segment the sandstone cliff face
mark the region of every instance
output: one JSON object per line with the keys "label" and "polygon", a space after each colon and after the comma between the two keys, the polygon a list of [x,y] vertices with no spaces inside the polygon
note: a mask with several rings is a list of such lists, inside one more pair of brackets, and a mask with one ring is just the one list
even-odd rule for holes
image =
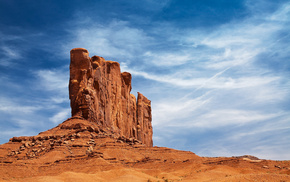
{"label": "sandstone cliff face", "polygon": [[131,88],[131,81],[132,77],[130,73],[126,72],[121,73],[119,62],[107,61],[103,58],[98,56],[94,56],[90,58],[87,50],[82,48],[76,48],[71,50],[70,78],[69,87],[69,95],[71,103],[72,112],[72,116],[79,116],[97,124],[100,129],[109,129],[115,134],[129,138],[134,138],[139,140],[147,146],[152,146],[152,127],[151,122],[152,118],[151,113],[151,101],[138,92],[137,102],[134,95],[130,94]]}

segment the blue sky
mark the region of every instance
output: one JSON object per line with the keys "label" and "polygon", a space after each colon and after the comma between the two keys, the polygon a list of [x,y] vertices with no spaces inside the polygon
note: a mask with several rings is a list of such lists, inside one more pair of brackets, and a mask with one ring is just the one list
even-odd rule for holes
{"label": "blue sky", "polygon": [[290,1],[282,0],[194,0],[114,0],[110,1],[104,0],[60,0],[0,0],[0,143],[6,143],[12,136],[34,135],[53,127],[70,117],[70,110],[68,92],[69,66],[69,52],[72,48],[81,47],[88,49],[90,56],[97,55],[120,63],[122,71],[129,71],[133,76],[133,94],[139,91],[151,100],[153,112],[154,145],[191,151],[201,156],[232,156],[248,154],[261,158],[283,160],[290,159],[290,35]]}

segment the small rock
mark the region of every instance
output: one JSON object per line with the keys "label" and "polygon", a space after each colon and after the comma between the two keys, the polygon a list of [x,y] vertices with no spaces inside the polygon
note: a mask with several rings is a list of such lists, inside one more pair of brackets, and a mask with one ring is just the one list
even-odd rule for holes
{"label": "small rock", "polygon": [[24,144],[26,148],[29,148],[30,146],[31,145],[27,142]]}
{"label": "small rock", "polygon": [[92,153],[93,151],[93,147],[91,146],[90,145],[86,151],[86,155],[87,153],[88,155]]}
{"label": "small rock", "polygon": [[38,139],[36,140],[42,141],[44,138],[40,136],[36,138]]}
{"label": "small rock", "polygon": [[93,127],[89,126],[88,125],[87,130],[90,132],[94,132],[95,130]]}
{"label": "small rock", "polygon": [[12,156],[15,155],[15,151],[11,151],[8,155],[8,156]]}

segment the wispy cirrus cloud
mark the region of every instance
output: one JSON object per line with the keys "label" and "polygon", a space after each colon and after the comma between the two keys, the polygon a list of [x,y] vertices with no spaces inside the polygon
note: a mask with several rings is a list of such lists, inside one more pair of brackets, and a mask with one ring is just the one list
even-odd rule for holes
{"label": "wispy cirrus cloud", "polygon": [[91,53],[99,55],[106,57],[117,57],[120,59],[131,59],[145,49],[146,45],[150,44],[151,38],[141,29],[136,28],[131,26],[128,22],[120,20],[114,20],[108,24],[103,24],[95,22],[89,18],[85,20],[77,20],[77,24],[76,22],[72,23],[77,27],[73,29],[68,29],[68,32],[75,38],[71,41],[67,42],[64,46],[65,52],[69,52],[69,48],[79,47],[83,47],[90,48]]}
{"label": "wispy cirrus cloud", "polygon": [[60,123],[64,121],[68,118],[70,117],[71,113],[70,111],[72,110],[69,108],[66,108],[62,109],[54,115],[48,119],[51,121],[55,124]]}
{"label": "wispy cirrus cloud", "polygon": [[[36,43],[39,41],[34,41],[43,36],[43,34],[38,32],[30,32],[24,29],[22,29],[16,26],[14,27],[7,26],[9,27],[4,27],[7,29],[5,32],[0,30],[0,54],[1,58],[0,62],[0,66],[7,67],[19,66],[23,64],[25,59],[25,54],[34,47],[34,43]],[[44,45],[39,45],[40,48]]]}
{"label": "wispy cirrus cloud", "polygon": [[243,125],[248,123],[259,122],[276,118],[282,114],[280,113],[273,113],[267,114],[263,112],[258,113],[260,112],[250,110],[234,109],[217,109],[210,111],[205,114],[200,116],[195,119],[198,121],[203,121],[201,122],[185,123],[185,125],[195,127],[201,127],[212,128],[223,127],[229,125],[238,125],[242,124]]}
{"label": "wispy cirrus cloud", "polygon": [[[155,127],[157,131],[161,130],[166,124],[168,131],[171,126],[175,131],[177,126],[181,130],[189,127],[194,128],[210,128],[216,131],[221,127],[226,128],[231,128],[235,126],[240,126],[239,129],[247,130],[252,127],[256,132],[254,137],[262,139],[259,141],[254,141],[250,136],[248,142],[257,145],[262,141],[264,135],[270,136],[270,133],[262,132],[273,129],[269,122],[275,121],[280,129],[284,126],[284,130],[288,131],[286,122],[280,123],[281,119],[285,117],[285,113],[289,112],[288,108],[278,106],[286,104],[289,97],[289,78],[285,75],[289,75],[289,70],[279,71],[274,62],[273,67],[265,67],[260,61],[262,54],[273,55],[277,55],[271,59],[279,59],[283,65],[287,59],[282,53],[290,47],[283,43],[290,38],[288,33],[282,34],[280,32],[289,32],[289,26],[285,23],[290,21],[284,17],[289,17],[289,4],[285,4],[276,11],[267,15],[260,16],[255,14],[241,22],[235,22],[223,25],[209,33],[203,33],[199,30],[189,31],[183,35],[179,41],[180,45],[186,45],[183,50],[174,54],[170,53],[170,57],[159,62],[159,57],[154,56],[160,52],[152,50],[146,59],[156,66],[172,66],[171,72],[167,74],[150,71],[146,71],[142,68],[134,67],[134,69],[124,68],[131,71],[132,75],[137,75],[161,83],[170,84],[172,89],[178,87],[178,91],[185,93],[185,99],[176,98],[174,92],[169,92],[174,99],[168,99],[168,101],[161,101],[153,106],[156,114],[154,114]],[[221,137],[219,145],[222,149],[214,154],[204,150],[203,152],[213,156],[223,154],[228,155],[233,152],[235,146],[226,143],[226,139]],[[253,149],[247,148],[248,151],[262,156],[270,156],[265,153],[275,153],[271,149],[260,143],[261,148],[269,149],[265,151],[253,147]],[[270,142],[274,144],[281,134],[277,133]],[[186,100],[196,100],[191,105],[187,105]],[[284,142],[284,150],[290,149],[288,145]],[[180,61],[169,58],[171,57],[181,57]],[[211,92],[200,97],[200,92]],[[204,103],[201,108],[195,109],[200,103]],[[236,127],[231,133],[239,133]],[[278,63],[273,60],[267,60],[268,64],[272,61]],[[214,147],[209,147],[211,151],[212,148],[219,147],[215,145]],[[283,44],[284,51],[280,51]],[[263,129],[258,125],[264,125]],[[160,137],[156,137],[163,143]],[[207,146],[210,142],[205,141]],[[172,136],[165,136],[169,139]],[[187,65],[183,67],[179,65]]]}
{"label": "wispy cirrus cloud", "polygon": [[21,104],[16,101],[12,99],[4,98],[6,97],[1,97],[0,100],[1,100],[0,107],[0,112],[4,112],[8,114],[20,113],[24,114],[23,115],[32,113],[38,110],[42,109],[42,107],[40,106],[35,106],[37,105],[32,106],[27,104],[28,105]]}
{"label": "wispy cirrus cloud", "polygon": [[[35,131],[36,125],[35,127],[35,123],[38,123],[38,127],[42,125],[41,121],[37,121],[42,117],[37,116],[36,112],[37,113],[44,109],[43,105],[35,104],[31,105],[29,104],[34,103],[30,101],[28,102],[24,99],[18,100],[17,98],[12,98],[0,97],[0,108],[1,122],[0,124],[1,140],[4,141],[12,137],[17,134],[19,137],[19,135],[23,136],[24,135],[37,134],[37,131]],[[2,127],[5,123],[6,127]]]}
{"label": "wispy cirrus cloud", "polygon": [[137,71],[127,68],[127,66],[126,65],[122,65],[123,70],[125,70],[133,74],[134,75],[141,76],[147,79],[154,80],[154,81],[166,83],[187,88],[197,88],[220,89],[231,89],[246,88],[265,85],[279,80],[280,78],[277,76],[246,76],[238,78],[233,78],[229,76],[228,77],[224,76],[220,76],[225,71],[219,72],[211,77],[190,78],[190,79],[185,78],[181,77],[183,76],[183,70],[180,71],[173,74],[165,75],[161,75],[149,73],[141,71]]}
{"label": "wispy cirrus cloud", "polygon": [[65,120],[71,116],[70,112],[71,110],[69,106],[69,96],[68,83],[69,77],[68,66],[64,66],[64,67],[56,69],[53,69],[39,70],[35,73],[34,73],[37,77],[37,78],[34,84],[37,85],[36,89],[41,90],[47,94],[46,99],[43,100],[43,103],[50,103],[50,106],[47,106],[47,108],[50,108],[52,116],[51,117],[50,115],[48,120],[54,124],[59,123]]}
{"label": "wispy cirrus cloud", "polygon": [[69,66],[64,66],[63,68],[53,69],[38,70],[38,71],[33,74],[35,74],[37,79],[38,79],[38,83],[41,89],[45,88],[48,91],[53,91],[63,95],[67,96],[68,90],[69,70]]}
{"label": "wispy cirrus cloud", "polygon": [[70,112],[68,94],[68,65],[66,68],[44,69],[30,72],[32,77],[28,83],[24,84],[10,84],[12,81],[4,77],[3,76],[0,83],[3,84],[3,88],[13,90],[18,90],[22,97],[12,92],[11,96],[2,94],[0,98],[0,113],[2,117],[0,125],[2,125],[6,120],[10,122],[5,127],[1,127],[1,140],[21,135],[33,135],[50,128],[70,117]]}
{"label": "wispy cirrus cloud", "polygon": [[[1,54],[0,52],[1,57],[2,57],[0,62],[0,66],[4,66],[6,67],[14,64],[13,61],[21,58],[21,51],[17,50],[15,46],[10,45],[6,42],[11,41],[17,41],[21,38],[15,37],[9,37],[9,34],[8,37],[0,39],[0,46]],[[7,36],[0,32],[0,36],[3,37]]]}

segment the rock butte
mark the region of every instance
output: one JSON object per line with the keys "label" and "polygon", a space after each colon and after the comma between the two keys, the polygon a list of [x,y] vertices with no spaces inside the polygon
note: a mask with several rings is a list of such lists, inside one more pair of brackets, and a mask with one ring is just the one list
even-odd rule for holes
{"label": "rock butte", "polygon": [[129,93],[132,89],[131,82],[132,77],[130,73],[126,72],[121,73],[119,62],[107,61],[103,58],[98,56],[93,56],[91,59],[87,50],[82,48],[76,48],[71,50],[70,78],[69,87],[69,96],[71,101],[72,117],[79,116],[87,120],[96,123],[99,129],[108,129],[117,136],[122,136],[139,140],[147,146],[153,146],[152,138],[151,111],[151,101],[138,92],[137,102],[134,95]]}
{"label": "rock butte", "polygon": [[76,48],[71,51],[71,59],[69,89],[72,111],[72,117],[52,129],[42,132],[35,136],[12,137],[7,143],[0,145],[0,182],[16,181],[21,182],[70,181],[145,181],[149,182],[174,181],[275,181],[290,181],[290,161],[281,161],[261,160],[255,157],[247,155],[239,157],[200,157],[189,151],[183,151],[162,147],[152,146],[151,106],[148,99],[139,93],[137,100],[131,93],[131,73],[121,73],[119,63],[111,61],[105,61],[102,57],[94,56],[90,58],[86,49]]}

